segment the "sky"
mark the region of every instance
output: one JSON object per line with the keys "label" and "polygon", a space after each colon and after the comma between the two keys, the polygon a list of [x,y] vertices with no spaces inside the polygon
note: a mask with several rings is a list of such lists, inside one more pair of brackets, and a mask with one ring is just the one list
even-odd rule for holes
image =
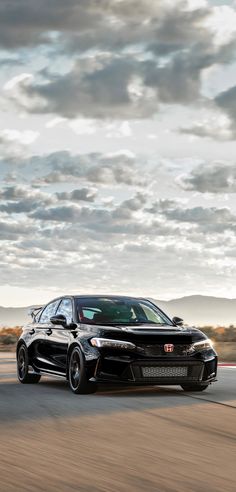
{"label": "sky", "polygon": [[236,2],[223,0],[49,0],[1,0],[0,9],[0,261],[0,306],[18,306],[45,303],[58,295],[73,293],[80,294],[105,293],[144,296],[165,300],[195,294],[235,297],[236,259]]}

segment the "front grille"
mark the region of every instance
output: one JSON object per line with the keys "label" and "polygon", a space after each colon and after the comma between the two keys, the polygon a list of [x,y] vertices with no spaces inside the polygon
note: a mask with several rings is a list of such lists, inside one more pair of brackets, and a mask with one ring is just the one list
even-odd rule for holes
{"label": "front grille", "polygon": [[164,344],[157,344],[147,345],[141,344],[143,345],[139,345],[138,349],[146,356],[153,357],[166,355],[166,356],[170,357],[175,356],[173,357],[183,356],[187,355],[190,344],[176,344],[175,343],[173,352],[168,352],[167,354],[164,350]]}
{"label": "front grille", "polygon": [[186,377],[188,373],[188,367],[186,366],[182,367],[180,366],[178,367],[174,366],[146,366],[141,368],[142,375],[145,379],[146,377],[148,378],[152,377],[157,378],[168,377],[172,378],[181,377]]}
{"label": "front grille", "polygon": [[150,359],[136,361],[132,365],[131,363],[131,367],[133,378],[133,380],[139,382],[143,381],[148,382],[148,381],[153,382],[154,381],[165,382],[171,384],[171,381],[176,381],[176,385],[178,380],[189,381],[200,381],[202,380],[204,365],[202,362],[192,361],[187,361],[183,363],[177,361],[177,359],[173,360],[154,362],[150,360]]}

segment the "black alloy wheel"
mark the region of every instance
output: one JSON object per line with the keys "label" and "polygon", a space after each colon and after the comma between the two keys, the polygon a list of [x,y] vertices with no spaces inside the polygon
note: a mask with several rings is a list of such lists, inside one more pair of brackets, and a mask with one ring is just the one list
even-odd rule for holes
{"label": "black alloy wheel", "polygon": [[208,388],[208,384],[206,385],[200,385],[196,384],[194,385],[181,385],[182,389],[185,391],[189,391],[193,392],[195,391],[199,392],[203,391]]}
{"label": "black alloy wheel", "polygon": [[17,375],[20,382],[24,384],[35,384],[39,382],[41,377],[39,374],[30,374],[29,372],[27,347],[25,345],[21,345],[18,351],[17,358]]}
{"label": "black alloy wheel", "polygon": [[83,355],[78,347],[74,347],[70,355],[68,373],[68,377],[71,390],[76,394],[87,394],[96,392],[97,387],[96,383],[90,382],[87,378],[84,362]]}

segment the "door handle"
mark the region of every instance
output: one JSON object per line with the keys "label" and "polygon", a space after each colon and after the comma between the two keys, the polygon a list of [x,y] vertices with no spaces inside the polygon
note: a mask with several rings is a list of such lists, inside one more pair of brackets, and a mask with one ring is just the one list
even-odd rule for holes
{"label": "door handle", "polygon": [[52,329],[50,328],[46,330],[46,334],[49,335],[53,334],[52,333]]}
{"label": "door handle", "polygon": [[33,335],[35,333],[35,329],[34,328],[30,330],[29,333],[31,335]]}

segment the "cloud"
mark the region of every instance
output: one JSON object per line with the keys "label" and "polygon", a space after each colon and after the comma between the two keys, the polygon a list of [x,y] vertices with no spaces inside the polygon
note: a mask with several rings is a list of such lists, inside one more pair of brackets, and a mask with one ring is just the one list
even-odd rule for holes
{"label": "cloud", "polygon": [[[39,5],[37,0],[22,0],[20,6],[18,0],[11,0],[10,6],[8,0],[2,0],[0,7],[0,44],[7,49],[12,49],[22,46],[33,46],[44,43],[52,43],[55,38],[55,33],[61,33],[79,45],[82,50],[97,46],[103,47],[108,44],[115,46],[123,46],[125,42],[129,44],[134,44],[141,39],[148,39],[155,34],[153,27],[149,25],[151,19],[155,19],[158,26],[166,12],[173,9],[168,1],[148,2],[141,0],[138,5],[132,0],[125,2],[115,2],[111,0],[101,0],[97,3],[93,0],[82,1],[68,0],[65,5],[64,0],[53,0],[49,2],[42,0]],[[184,10],[187,17],[188,1],[178,1],[179,10]],[[54,32],[54,37],[49,34]],[[144,19],[150,21],[145,23]]]}
{"label": "cloud", "polygon": [[193,126],[187,127],[183,127],[179,129],[179,133],[190,135],[200,138],[209,138],[214,140],[221,141],[233,140],[235,137],[235,133],[232,128],[230,120],[228,116],[221,113],[222,112],[218,112],[212,116],[207,118],[203,118],[199,121],[194,122]]}
{"label": "cloud", "polygon": [[97,192],[94,190],[86,188],[82,188],[80,189],[76,189],[72,191],[68,192],[61,192],[56,194],[56,195],[59,200],[77,202],[81,201],[94,202]]}
{"label": "cloud", "polygon": [[[229,63],[235,56],[235,40],[233,34],[221,42],[215,39],[221,27],[217,20],[217,9],[203,4],[190,8],[190,3],[184,0],[174,3],[157,1],[153,3],[141,0],[138,9],[133,0],[116,2],[102,0],[98,2],[91,0],[85,3],[69,0],[66,10],[61,0],[54,6],[54,2],[36,8],[33,1],[29,3],[26,15],[26,0],[24,0],[21,14],[16,0],[11,4],[11,16],[18,15],[17,30],[29,29],[28,44],[53,39],[52,31],[58,44],[64,44],[64,56],[71,57],[72,68],[54,71],[47,68],[40,71],[34,78],[29,74],[25,73],[13,78],[5,86],[9,98],[29,113],[52,114],[73,120],[72,126],[78,134],[93,133],[94,129],[91,120],[106,118],[122,119],[147,118],[157,113],[161,104],[193,104],[202,99],[202,71],[214,65]],[[88,118],[91,122],[85,130],[80,123],[82,118]],[[10,25],[10,14],[4,24],[14,31],[15,25]],[[230,12],[234,12],[230,7],[227,11],[227,20]],[[122,131],[130,133],[127,125]],[[4,20],[7,8],[2,11]],[[30,26],[35,35],[31,36]]]}
{"label": "cloud", "polygon": [[9,219],[2,218],[1,220],[0,218],[0,237],[1,241],[7,241],[5,242],[13,241],[17,241],[22,237],[29,237],[35,233],[36,233],[37,229],[36,225],[28,222],[30,221],[24,219],[24,220],[19,221],[11,220],[9,222]]}
{"label": "cloud", "polygon": [[28,151],[28,147],[39,137],[40,133],[35,131],[30,130],[20,131],[13,129],[7,129],[0,131],[0,143],[1,159],[6,159],[8,163],[16,164],[21,161],[21,159],[27,158]]}
{"label": "cloud", "polygon": [[[42,83],[34,81],[30,83],[28,79],[19,82],[12,92],[8,90],[8,97],[28,112],[35,113],[47,113],[59,115],[66,118],[76,119],[77,117],[96,118],[112,117],[118,119],[145,117],[154,112],[156,107],[155,94],[150,92],[147,87],[140,86],[139,93],[134,94],[135,80],[139,75],[139,71],[144,69],[144,64],[140,63],[129,57],[113,57],[101,56],[99,61],[95,58],[88,58],[86,65],[83,61],[77,61],[71,71],[65,74],[46,74]],[[77,123],[73,123],[75,131]],[[155,107],[152,109],[153,103]]]}
{"label": "cloud", "polygon": [[83,2],[77,2],[77,0],[68,0],[66,3],[62,0],[51,0],[50,2],[43,0],[39,3],[35,0],[22,0],[20,3],[16,0],[11,0],[10,5],[7,0],[2,0],[0,7],[0,42],[3,47],[7,49],[13,49],[20,46],[31,46],[46,43],[51,43],[54,39],[50,36],[50,32],[65,32],[76,31],[80,29],[92,28],[98,22],[101,17],[104,1],[100,2],[102,8],[96,8],[96,3],[92,0],[86,0],[86,7]]}
{"label": "cloud", "polygon": [[[203,99],[201,92],[202,83],[201,76],[203,70],[217,63],[228,63],[232,54],[232,45],[216,48],[207,43],[201,42],[197,44],[176,52],[163,63],[162,59],[151,58],[147,60],[140,60],[134,55],[113,54],[96,56],[81,60],[77,60],[71,70],[64,74],[45,71],[40,74],[42,81],[26,79],[20,80],[12,90],[8,89],[8,97],[29,113],[47,113],[74,120],[73,125],[74,130],[81,133],[83,131],[79,123],[81,118],[96,119],[108,118],[121,119],[147,118],[158,112],[160,104],[193,104]],[[90,133],[94,131],[91,123],[86,130]]]}
{"label": "cloud", "polygon": [[233,137],[236,138],[236,86],[233,86],[227,90],[220,93],[215,99],[216,104],[227,114],[230,119],[231,123],[231,129]]}
{"label": "cloud", "polygon": [[0,191],[0,211],[9,214],[15,214],[28,213],[37,208],[42,206],[46,207],[55,203],[55,199],[53,195],[42,192],[38,190],[34,190],[26,187],[16,186],[12,185],[5,188]]}
{"label": "cloud", "polygon": [[224,193],[236,193],[236,165],[228,165],[224,163],[220,162],[214,162],[207,165],[201,165],[196,168],[189,174],[181,176],[179,180],[180,185],[186,190],[195,191],[202,193],[213,193],[217,194]]}
{"label": "cloud", "polygon": [[146,178],[140,175],[140,164],[138,167],[134,155],[125,153],[124,150],[118,153],[108,154],[93,153],[84,155],[73,155],[67,151],[61,151],[47,155],[34,157],[28,161],[28,165],[29,169],[35,166],[45,171],[35,180],[37,184],[52,184],[66,182],[72,182],[85,180],[96,185],[119,185],[123,184],[129,186],[139,186],[141,187],[146,185]]}
{"label": "cloud", "polygon": [[[187,273],[190,268],[191,278],[184,280],[185,284],[193,287],[195,282],[201,280],[201,276],[207,272],[207,281],[211,286],[218,279],[224,278],[228,286],[230,281],[224,266],[228,253],[232,255],[235,244],[235,216],[225,207],[186,206],[186,202],[169,198],[155,201],[156,191],[152,193],[147,189],[140,191],[122,188],[123,198],[109,185],[109,193],[113,193],[113,201],[105,204],[101,199],[101,191],[90,201],[86,201],[93,188],[85,188],[71,189],[71,185],[59,183],[60,192],[52,188],[46,193],[28,186],[9,186],[0,191],[1,204],[13,207],[7,216],[3,210],[0,219],[0,236],[3,240],[0,253],[1,275],[2,282],[8,282],[12,285],[31,286],[33,290],[45,285],[54,287],[63,281],[63,289],[76,290],[78,277],[87,290],[92,283],[94,290],[101,288],[101,283],[109,286],[110,291],[122,292],[132,284],[133,293],[145,290],[149,293],[150,278],[155,291],[161,281],[161,289],[167,289],[168,285],[173,285],[173,273],[177,278],[184,263]],[[15,219],[16,207],[21,207],[22,212],[18,220]],[[23,209],[23,204],[32,198],[31,207]],[[44,173],[43,160],[38,159],[38,166]],[[51,163],[57,163],[57,156],[50,156]],[[116,157],[118,164],[120,156],[110,156],[111,164]],[[73,269],[74,275],[72,281],[70,273]]]}
{"label": "cloud", "polygon": [[24,73],[24,72],[20,74],[13,77],[4,84],[3,89],[5,91],[10,91],[16,87],[19,85],[17,84],[25,83],[27,83],[26,84],[34,78],[33,74],[29,73]]}
{"label": "cloud", "polygon": [[24,145],[29,145],[33,143],[39,136],[40,134],[38,131],[26,130],[21,131],[12,129],[4,129],[4,130],[0,132],[0,140],[1,138],[7,142],[15,142]]}
{"label": "cloud", "polygon": [[[191,229],[185,230],[186,237],[191,236],[195,231],[202,232],[209,234],[215,234],[226,231],[236,231],[236,217],[228,207],[210,207],[196,206],[192,207],[180,206],[180,203],[174,200],[161,200],[155,203],[155,207],[150,210],[151,213],[158,213],[163,215],[168,220],[178,223],[181,227],[185,224],[189,225]],[[195,226],[193,230],[191,226]]]}
{"label": "cloud", "polygon": [[236,228],[236,216],[232,214],[229,208],[222,208],[210,207],[208,208],[200,206],[196,207],[184,209],[177,208],[173,210],[165,210],[165,216],[170,219],[179,222],[186,222],[201,226],[208,229],[206,230],[215,232],[233,228],[234,231]]}

